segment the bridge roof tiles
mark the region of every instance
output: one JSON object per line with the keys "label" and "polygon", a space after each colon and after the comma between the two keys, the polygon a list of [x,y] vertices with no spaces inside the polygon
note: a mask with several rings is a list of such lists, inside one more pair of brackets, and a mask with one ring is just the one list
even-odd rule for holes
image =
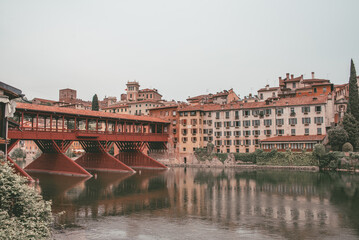
{"label": "bridge roof tiles", "polygon": [[126,114],[121,114],[105,112],[77,109],[70,108],[58,107],[39,105],[24,103],[17,103],[16,109],[21,109],[42,112],[57,113],[76,116],[92,117],[97,118],[117,119],[128,120],[132,120],[146,122],[168,123],[168,121],[159,118],[146,116],[138,116]]}

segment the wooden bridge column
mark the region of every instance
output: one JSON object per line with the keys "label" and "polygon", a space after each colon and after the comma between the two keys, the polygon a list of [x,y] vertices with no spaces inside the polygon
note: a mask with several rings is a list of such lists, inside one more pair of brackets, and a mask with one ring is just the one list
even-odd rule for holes
{"label": "wooden bridge column", "polygon": [[86,153],[77,159],[75,162],[84,168],[88,170],[106,171],[127,172],[135,172],[134,170],[108,153],[108,151],[112,143],[107,142],[93,141],[79,141]]}
{"label": "wooden bridge column", "polygon": [[75,162],[64,154],[67,148],[71,145],[72,141],[66,141],[56,142],[53,140],[35,140],[36,144],[39,148],[43,152],[41,156],[29,164],[25,169],[28,172],[38,172],[59,174],[63,175],[80,176],[88,177],[92,175]]}

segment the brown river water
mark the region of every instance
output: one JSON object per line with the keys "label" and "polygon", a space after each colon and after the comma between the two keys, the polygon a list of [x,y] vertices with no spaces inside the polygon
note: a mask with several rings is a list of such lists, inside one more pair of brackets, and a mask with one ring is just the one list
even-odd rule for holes
{"label": "brown river water", "polygon": [[315,172],[302,172],[282,170],[255,170],[192,168],[171,168],[165,171],[139,170],[134,174],[112,173],[93,173],[97,176],[89,179],[45,174],[31,174],[40,181],[36,187],[46,200],[52,200],[56,223],[54,233],[54,239],[140,239],[251,239],[359,239],[359,175],[347,173]]}

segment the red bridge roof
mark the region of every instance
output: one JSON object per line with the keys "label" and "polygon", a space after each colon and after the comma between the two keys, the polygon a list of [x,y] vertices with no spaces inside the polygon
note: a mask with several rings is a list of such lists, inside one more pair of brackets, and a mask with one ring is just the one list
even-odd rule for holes
{"label": "red bridge roof", "polygon": [[78,116],[82,116],[98,118],[102,118],[119,119],[136,121],[151,122],[163,123],[167,123],[169,122],[159,118],[158,118],[146,116],[138,116],[126,114],[121,114],[105,112],[88,110],[75,109],[71,108],[57,107],[41,105],[32,104],[24,103],[17,103],[16,109],[20,109],[29,110],[37,112],[59,113],[69,115]]}

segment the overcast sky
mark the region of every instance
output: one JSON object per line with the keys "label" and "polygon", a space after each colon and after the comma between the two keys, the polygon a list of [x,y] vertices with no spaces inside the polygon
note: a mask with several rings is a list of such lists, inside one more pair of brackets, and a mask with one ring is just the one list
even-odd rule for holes
{"label": "overcast sky", "polygon": [[56,0],[22,0],[0,0],[0,80],[21,89],[28,99],[36,97],[58,100],[58,89],[65,88],[77,89],[79,98],[89,101],[96,92],[101,100],[105,95],[119,97],[125,90],[125,85],[128,80],[137,80],[143,88],[157,88],[165,99],[185,100],[187,97],[232,88],[242,97],[268,84],[272,86],[278,85],[278,78],[288,72],[309,77],[311,72],[315,70],[317,78],[327,78],[336,83],[348,82],[349,77],[350,59],[353,58],[359,73],[359,0],[353,0],[207,0],[180,0],[176,1],[136,0]]}

